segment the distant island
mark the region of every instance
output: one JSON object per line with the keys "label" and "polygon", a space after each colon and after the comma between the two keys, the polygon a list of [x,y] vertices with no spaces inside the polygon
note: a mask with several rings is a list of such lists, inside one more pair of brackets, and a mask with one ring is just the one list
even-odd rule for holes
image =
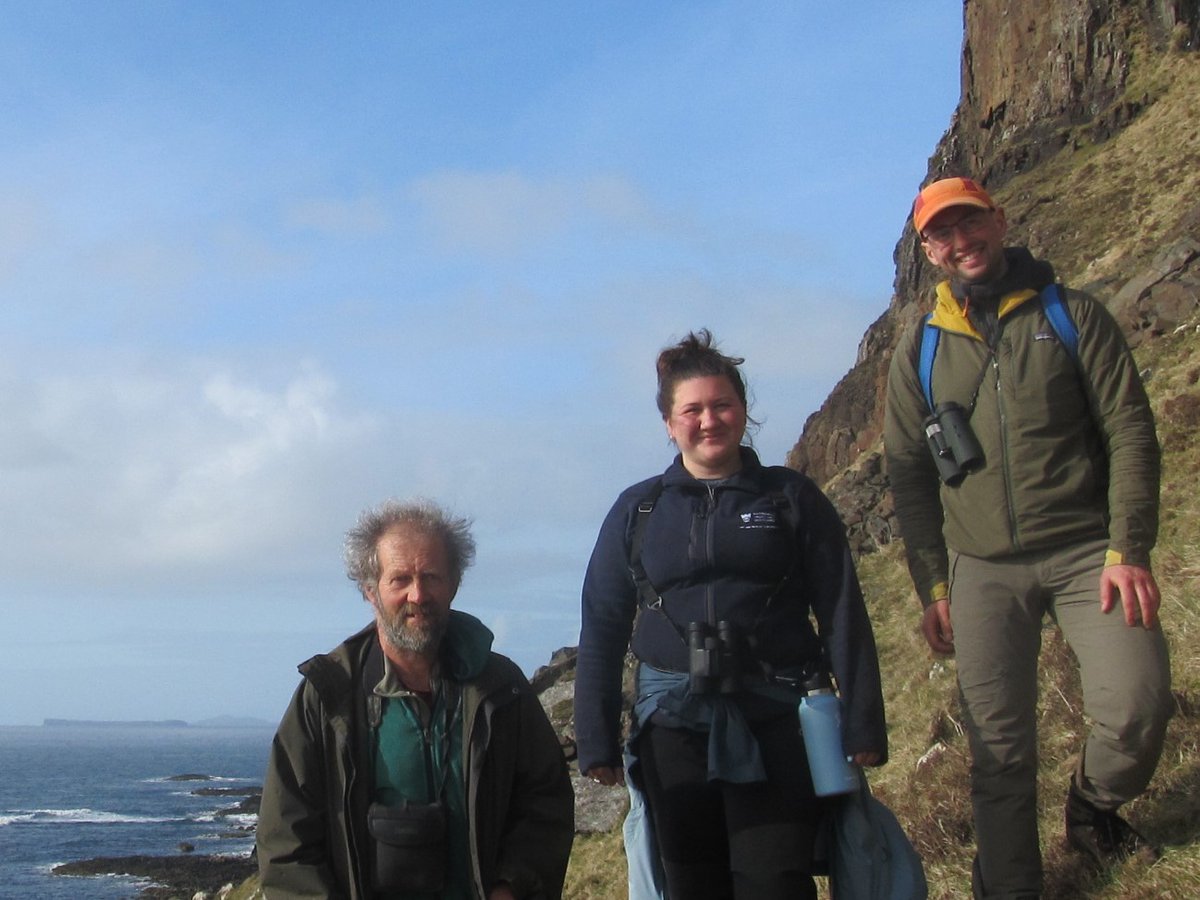
{"label": "distant island", "polygon": [[111,727],[134,728],[184,728],[191,727],[188,722],[181,720],[91,720],[48,718],[43,720],[43,727]]}
{"label": "distant island", "polygon": [[43,727],[106,728],[275,728],[275,723],[264,720],[246,717],[220,716],[191,723],[183,720],[89,720],[81,719],[49,718],[43,719]]}

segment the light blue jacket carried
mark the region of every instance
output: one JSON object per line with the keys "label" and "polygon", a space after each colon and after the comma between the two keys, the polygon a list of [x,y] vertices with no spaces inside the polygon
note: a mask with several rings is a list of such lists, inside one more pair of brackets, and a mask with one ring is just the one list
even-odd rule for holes
{"label": "light blue jacket carried", "polygon": [[[871,795],[865,775],[860,774],[859,791],[832,800],[828,824],[816,849],[818,856],[823,854],[828,864],[831,900],[927,900],[928,888],[921,860],[891,810]],[[628,870],[629,900],[666,900],[665,880],[654,837],[652,823],[642,795],[633,778],[626,778],[632,803],[623,828]],[[627,766],[633,762],[627,757]]]}
{"label": "light blue jacket carried", "polygon": [[891,810],[871,795],[865,775],[860,773],[859,791],[834,799],[827,830],[830,890],[832,900],[926,900],[928,890],[922,862]]}

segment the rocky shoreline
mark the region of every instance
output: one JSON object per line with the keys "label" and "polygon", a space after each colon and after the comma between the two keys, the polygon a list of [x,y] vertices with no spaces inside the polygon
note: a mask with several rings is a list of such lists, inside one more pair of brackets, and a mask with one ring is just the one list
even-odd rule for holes
{"label": "rocky shoreline", "polygon": [[102,857],[62,864],[53,868],[53,874],[64,876],[127,876],[150,879],[153,883],[140,890],[138,896],[144,900],[169,900],[180,897],[192,898],[198,893],[216,892],[225,884],[237,885],[257,872],[257,864],[251,853],[241,857],[202,855],[182,853],[176,856],[150,856]]}
{"label": "rocky shoreline", "polygon": [[[180,897],[192,898],[198,894],[217,896],[224,885],[237,885],[258,871],[253,852],[240,856],[228,855],[195,854],[193,844],[181,844],[177,856],[136,855],[121,857],[98,857],[60,864],[51,869],[54,875],[79,877],[122,876],[148,879],[151,883],[139,891],[140,900],[169,900]],[[257,815],[263,791],[260,786],[231,788],[200,787],[190,792],[197,796],[239,798],[235,805],[217,811],[213,817],[219,822],[232,816]],[[230,824],[224,834],[238,836],[251,835],[254,826]],[[171,777],[173,781],[208,781],[210,776],[186,774]]]}

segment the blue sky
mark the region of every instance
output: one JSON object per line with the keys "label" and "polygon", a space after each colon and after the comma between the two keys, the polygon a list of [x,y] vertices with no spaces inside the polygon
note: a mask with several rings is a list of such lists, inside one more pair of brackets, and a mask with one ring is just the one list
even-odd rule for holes
{"label": "blue sky", "polygon": [[726,350],[746,357],[764,461],[778,464],[854,357],[864,329],[887,308],[894,276],[893,250],[930,155],[958,100],[962,4],[939,2],[384,3],[80,2],[6,3],[0,17],[0,379],[0,724],[37,724],[45,717],[199,719],[223,713],[277,719],[297,680],[295,665],[367,623],[370,614],[340,570],[340,538],[362,508],[389,496],[429,495],[474,518],[480,554],[455,602],[493,627],[499,648],[530,672],[578,636],[578,587],[600,521],[621,488],[666,467],[673,454],[653,404],[655,353],[691,328],[711,327]]}

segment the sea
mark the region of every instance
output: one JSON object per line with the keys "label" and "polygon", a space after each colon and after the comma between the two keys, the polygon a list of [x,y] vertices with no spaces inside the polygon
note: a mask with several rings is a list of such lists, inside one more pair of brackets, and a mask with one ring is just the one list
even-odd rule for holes
{"label": "sea", "polygon": [[[75,877],[50,874],[53,867],[61,863],[104,856],[179,855],[181,844],[191,844],[197,854],[246,854],[252,851],[254,816],[216,817],[217,812],[236,806],[241,796],[197,796],[192,792],[200,788],[245,788],[261,786],[273,731],[270,727],[207,727],[176,725],[69,724],[25,727],[0,726],[0,899],[99,900],[136,897],[147,882],[125,877]],[[204,776],[199,780],[176,780],[183,776]]]}

